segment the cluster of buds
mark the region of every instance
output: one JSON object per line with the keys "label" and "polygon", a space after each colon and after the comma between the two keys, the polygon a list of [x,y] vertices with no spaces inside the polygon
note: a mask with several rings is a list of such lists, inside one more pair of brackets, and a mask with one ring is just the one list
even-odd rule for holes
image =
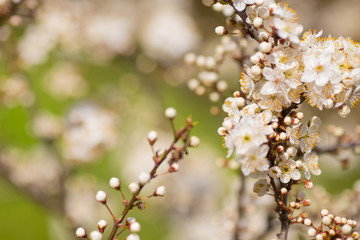
{"label": "cluster of buds", "polygon": [[[116,216],[107,204],[108,195],[105,191],[101,190],[96,193],[95,199],[106,207],[112,218],[114,223],[108,239],[113,239],[128,230],[129,232],[126,238],[128,240],[139,240],[140,238],[137,234],[141,229],[140,225],[135,218],[127,216],[131,209],[135,207],[141,210],[146,207],[145,200],[154,197],[163,197],[165,194],[165,187],[161,186],[157,187],[150,196],[140,197],[139,195],[142,189],[153,179],[168,173],[177,172],[179,167],[178,163],[187,153],[188,147],[197,147],[200,142],[199,138],[195,136],[190,136],[190,131],[195,125],[190,118],[187,119],[185,127],[176,130],[173,121],[177,114],[175,108],[168,108],[165,112],[165,117],[170,121],[173,131],[174,139],[168,148],[155,151],[154,146],[158,138],[158,134],[154,131],[150,131],[147,137],[148,141],[153,153],[152,157],[154,164],[154,166],[150,172],[140,171],[137,181],[133,182],[128,185],[128,189],[131,195],[128,199],[122,190],[120,178],[112,177],[109,181],[110,187],[120,192],[123,200],[124,209],[119,217]],[[91,232],[89,236],[91,240],[99,240],[103,239],[103,235],[105,230],[108,225],[105,220],[101,220],[98,224],[98,230]],[[81,227],[76,230],[76,236],[80,238],[85,238],[89,239],[86,230]],[[167,160],[169,164],[168,172],[163,173],[158,173],[158,167]],[[116,232],[120,229],[123,229],[118,233]],[[182,145],[178,143],[182,141]],[[124,224],[125,217],[126,219]]]}
{"label": "cluster of buds", "polygon": [[297,222],[302,223],[306,226],[310,227],[307,232],[309,236],[314,238],[317,240],[333,239],[336,240],[346,239],[347,240],[354,240],[359,239],[359,233],[353,230],[357,225],[357,221],[353,220],[331,214],[326,208],[321,211],[321,223],[319,227],[315,227],[311,219],[306,218],[302,221]]}

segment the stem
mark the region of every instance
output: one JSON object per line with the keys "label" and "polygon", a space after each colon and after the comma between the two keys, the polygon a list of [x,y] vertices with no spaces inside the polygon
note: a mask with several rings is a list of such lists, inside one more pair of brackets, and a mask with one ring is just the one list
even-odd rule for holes
{"label": "stem", "polygon": [[234,6],[232,1],[230,0],[226,0],[225,2],[229,3],[234,9],[237,15],[242,19],[244,26],[244,27],[246,31],[251,37],[252,38],[258,42],[261,43],[261,41],[259,37],[259,35],[255,27],[252,25],[246,22],[247,17],[248,17],[245,11],[246,9],[246,8],[242,11],[238,11]]}
{"label": "stem", "polygon": [[[190,129],[194,126],[190,124],[187,124],[187,127],[180,130],[175,134],[174,135],[174,139],[169,148],[165,150],[165,151],[159,160],[155,162],[155,164],[153,168],[150,173],[151,179],[153,179],[159,166],[167,159],[167,157],[171,151],[175,149],[175,145],[178,140],[180,140],[181,136],[185,133],[188,132],[189,135]],[[130,210],[134,207],[134,203],[138,200],[138,196],[141,191],[145,185],[140,185],[139,190],[135,192],[123,211],[120,218],[116,221],[108,238],[108,240],[113,240],[119,227],[122,223]],[[185,144],[184,151],[186,151],[186,146]]]}
{"label": "stem", "polygon": [[237,199],[237,209],[238,213],[234,230],[233,235],[233,240],[238,240],[240,236],[240,230],[238,226],[239,224],[239,222],[244,214],[244,201],[243,196],[245,195],[246,185],[246,179],[241,170],[240,172],[240,185],[238,190]]}

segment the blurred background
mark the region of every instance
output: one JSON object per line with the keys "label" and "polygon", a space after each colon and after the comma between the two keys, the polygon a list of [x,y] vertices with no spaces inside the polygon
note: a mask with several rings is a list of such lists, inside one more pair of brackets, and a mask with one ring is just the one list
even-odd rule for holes
{"label": "blurred background", "polygon": [[[171,140],[171,129],[163,114],[165,108],[171,106],[177,108],[176,126],[181,127],[189,115],[199,123],[193,133],[201,138],[201,147],[190,150],[190,154],[181,164],[179,173],[165,176],[147,188],[150,194],[157,185],[164,184],[167,189],[166,197],[159,199],[149,199],[145,211],[134,210],[130,215],[135,216],[142,226],[139,236],[143,239],[228,239],[230,235],[232,205],[234,201],[233,191],[236,187],[237,176],[236,171],[219,168],[217,162],[225,156],[225,149],[221,148],[222,141],[216,132],[224,116],[211,114],[211,106],[220,106],[226,95],[222,96],[217,103],[211,103],[206,96],[198,96],[187,89],[187,80],[197,75],[197,68],[186,66],[183,62],[183,55],[190,51],[211,56],[220,39],[214,32],[214,27],[224,24],[224,16],[208,7],[198,0],[104,0],[24,0],[19,4],[6,0],[0,0],[0,214],[0,239],[37,239],[51,240],[74,239],[74,228],[84,226],[90,231],[96,229],[96,223],[101,219],[112,221],[105,209],[95,201],[95,192],[101,188],[109,194],[109,204],[115,212],[121,211],[121,199],[118,193],[108,188],[108,181],[112,176],[120,177],[124,188],[143,170],[147,171],[152,167],[151,150],[145,137],[150,130],[157,130],[160,136],[155,148],[164,148]],[[305,29],[323,29],[325,35],[350,37],[359,42],[360,2],[356,0],[290,0],[285,2],[296,11]],[[351,189],[359,174],[358,158],[353,154],[345,152],[336,160],[328,156],[321,159],[323,174],[312,180],[333,194],[338,194],[347,189]],[[337,113],[327,110],[322,112],[309,108],[302,109],[307,116],[318,115],[323,119],[323,130],[329,122],[341,126],[351,132],[359,122],[358,106],[347,119],[340,118]],[[240,71],[232,63],[223,76],[230,90],[237,90]],[[346,170],[339,171],[345,163]],[[266,200],[263,204],[272,207]]]}

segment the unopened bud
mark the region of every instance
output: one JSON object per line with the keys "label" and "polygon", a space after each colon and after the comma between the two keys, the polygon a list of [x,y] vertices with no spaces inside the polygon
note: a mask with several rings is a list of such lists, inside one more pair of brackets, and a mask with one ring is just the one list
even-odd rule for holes
{"label": "unopened bud", "polygon": [[312,224],[312,223],[311,219],[307,218],[305,219],[304,220],[304,224],[307,226],[311,226]]}
{"label": "unopened bud", "polygon": [[217,26],[215,29],[215,33],[220,36],[225,35],[229,32],[224,28],[226,27],[221,26]]}
{"label": "unopened bud", "polygon": [[98,229],[102,234],[107,226],[107,222],[104,220],[100,220],[97,224]]}
{"label": "unopened bud", "polygon": [[158,135],[156,131],[150,131],[147,136],[147,138],[150,144],[153,145],[157,139],[158,137]]}
{"label": "unopened bud", "polygon": [[90,239],[93,240],[102,240],[103,236],[99,231],[92,231],[90,234]]}
{"label": "unopened bud", "polygon": [[150,174],[146,172],[143,171],[139,173],[138,178],[140,185],[143,185],[147,183],[151,178]]}
{"label": "unopened bud", "polygon": [[96,196],[96,200],[101,203],[105,204],[106,203],[107,195],[104,191],[101,190],[97,192]]}
{"label": "unopened bud", "polygon": [[177,114],[176,109],[171,107],[170,107],[166,109],[165,112],[165,117],[171,120],[175,118]]}
{"label": "unopened bud", "polygon": [[111,188],[118,190],[120,190],[120,179],[115,177],[113,177],[109,180],[109,184]]}
{"label": "unopened bud", "polygon": [[133,194],[137,193],[137,192],[139,189],[140,188],[138,184],[134,182],[132,183],[130,183],[128,187],[130,192]]}
{"label": "unopened bud", "polygon": [[140,231],[141,227],[139,223],[135,221],[136,222],[131,223],[129,228],[130,232],[135,233]]}
{"label": "unopened bud", "polygon": [[282,195],[286,195],[288,192],[289,191],[285,188],[281,188],[281,190],[280,190]]}
{"label": "unopened bud", "polygon": [[80,227],[78,228],[77,228],[76,232],[76,236],[79,238],[86,238],[87,236],[86,230],[84,228]]}
{"label": "unopened bud", "polygon": [[160,197],[164,196],[164,195],[166,191],[165,186],[161,186],[157,187],[154,193],[154,196],[162,196]]}
{"label": "unopened bud", "polygon": [[305,199],[307,200],[303,201],[302,205],[305,206],[310,206],[311,205],[311,201],[309,199]]}
{"label": "unopened bud", "polygon": [[192,136],[191,138],[190,136],[189,145],[191,147],[198,147],[200,143],[200,139],[196,136]]}
{"label": "unopened bud", "polygon": [[305,181],[305,188],[311,190],[313,187],[313,182],[311,181]]}
{"label": "unopened bud", "polygon": [[177,172],[179,168],[179,164],[175,162],[171,164],[168,171],[171,172]]}

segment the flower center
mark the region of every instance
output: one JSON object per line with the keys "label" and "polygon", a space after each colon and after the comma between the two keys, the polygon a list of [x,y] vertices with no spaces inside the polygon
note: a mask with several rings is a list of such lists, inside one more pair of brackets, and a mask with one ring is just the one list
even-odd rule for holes
{"label": "flower center", "polygon": [[317,73],[318,72],[322,72],[324,69],[325,68],[321,65],[318,65],[316,68]]}

